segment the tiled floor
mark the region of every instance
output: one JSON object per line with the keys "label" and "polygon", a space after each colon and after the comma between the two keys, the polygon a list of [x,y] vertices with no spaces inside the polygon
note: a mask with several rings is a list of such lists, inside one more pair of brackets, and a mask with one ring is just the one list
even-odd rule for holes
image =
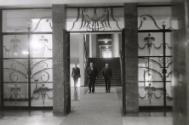
{"label": "tiled floor", "polygon": [[159,116],[144,117],[140,116],[142,117],[124,117],[123,120],[123,124],[121,125],[173,125],[172,122],[172,117],[163,117],[161,116],[157,117]]}
{"label": "tiled floor", "polygon": [[113,88],[112,92],[108,94],[104,93],[104,88],[98,88],[95,94],[88,94],[81,91],[80,94],[80,100],[78,101],[72,101],[72,112],[66,117],[59,116],[54,116],[51,111],[34,111],[30,112],[24,111],[7,111],[0,114],[4,116],[0,118],[0,125],[172,125],[172,119],[171,115],[166,116],[168,117],[163,117],[162,113],[141,113],[139,116],[135,117],[122,117],[120,111],[121,113],[121,107],[120,96],[117,95],[118,90],[120,90],[120,88]]}

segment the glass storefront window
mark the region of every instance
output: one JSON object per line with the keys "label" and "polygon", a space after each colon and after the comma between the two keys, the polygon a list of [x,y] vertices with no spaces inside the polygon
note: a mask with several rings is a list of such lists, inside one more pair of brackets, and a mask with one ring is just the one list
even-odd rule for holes
{"label": "glass storefront window", "polygon": [[53,96],[52,92],[53,88],[52,67],[52,26],[51,9],[24,9],[22,10],[3,10],[3,60],[4,64],[3,71],[4,77],[3,86],[4,92],[3,94],[4,98],[3,100],[5,108],[7,106],[20,107],[18,106],[31,107],[52,107],[52,100]]}
{"label": "glass storefront window", "polygon": [[24,9],[22,10],[3,10],[3,32],[39,32],[52,32],[52,20],[51,9]]}

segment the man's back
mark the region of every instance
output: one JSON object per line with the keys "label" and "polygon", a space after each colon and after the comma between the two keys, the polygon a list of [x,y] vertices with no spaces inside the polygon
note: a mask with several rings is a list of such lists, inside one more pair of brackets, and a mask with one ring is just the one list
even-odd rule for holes
{"label": "man's back", "polygon": [[103,71],[103,76],[106,78],[111,78],[112,76],[112,72],[111,68],[107,67],[109,68],[104,68]]}

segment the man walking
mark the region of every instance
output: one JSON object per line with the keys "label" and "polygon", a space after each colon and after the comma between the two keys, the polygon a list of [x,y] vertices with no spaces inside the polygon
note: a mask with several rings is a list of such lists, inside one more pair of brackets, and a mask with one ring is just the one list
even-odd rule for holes
{"label": "man walking", "polygon": [[90,64],[87,70],[87,73],[89,81],[89,93],[92,93],[90,92],[94,93],[95,91],[95,82],[97,75],[97,70],[93,63],[91,61]]}
{"label": "man walking", "polygon": [[111,81],[112,76],[112,72],[111,68],[110,68],[108,63],[106,63],[104,69],[103,70],[103,74],[105,82],[106,89],[106,93],[110,93]]}

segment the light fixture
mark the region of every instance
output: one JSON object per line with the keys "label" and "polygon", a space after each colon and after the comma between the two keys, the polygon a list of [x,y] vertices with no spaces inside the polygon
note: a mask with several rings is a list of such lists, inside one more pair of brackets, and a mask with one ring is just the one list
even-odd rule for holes
{"label": "light fixture", "polygon": [[30,53],[26,50],[23,50],[22,53],[24,55],[28,55]]}
{"label": "light fixture", "polygon": [[104,39],[104,43],[107,44],[109,41],[109,39]]}

